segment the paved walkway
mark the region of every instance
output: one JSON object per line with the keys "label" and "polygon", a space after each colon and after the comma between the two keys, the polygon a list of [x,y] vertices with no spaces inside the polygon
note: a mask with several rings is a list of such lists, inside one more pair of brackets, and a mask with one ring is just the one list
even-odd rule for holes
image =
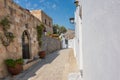
{"label": "paved walkway", "polygon": [[70,72],[71,73],[78,72],[78,67],[77,69],[76,61],[73,54],[73,50],[71,49],[64,49],[59,51],[58,51],[51,54],[47,55],[45,59],[43,59],[37,63],[27,70],[22,73],[18,75],[13,77],[14,78],[4,79],[7,80],[68,80],[68,76]]}

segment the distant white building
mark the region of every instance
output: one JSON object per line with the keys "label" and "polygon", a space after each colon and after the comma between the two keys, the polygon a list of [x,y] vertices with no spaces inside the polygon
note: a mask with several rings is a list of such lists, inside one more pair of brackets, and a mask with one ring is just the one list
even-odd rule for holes
{"label": "distant white building", "polygon": [[62,34],[58,37],[61,39],[61,44],[62,48],[68,48],[68,45],[64,36],[64,34]]}

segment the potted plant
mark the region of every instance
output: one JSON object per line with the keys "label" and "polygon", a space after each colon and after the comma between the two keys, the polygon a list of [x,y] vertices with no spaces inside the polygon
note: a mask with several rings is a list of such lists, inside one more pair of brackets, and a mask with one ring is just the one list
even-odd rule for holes
{"label": "potted plant", "polygon": [[46,52],[44,51],[40,51],[38,54],[40,58],[43,58],[41,59],[45,58],[46,54]]}
{"label": "potted plant", "polygon": [[12,75],[16,75],[20,73],[23,69],[22,67],[23,61],[23,59],[19,59],[15,60],[11,59],[6,59],[5,62],[7,66],[8,72],[12,74]]}
{"label": "potted plant", "polygon": [[22,66],[24,62],[25,61],[21,58],[16,60],[15,59],[16,67],[20,72],[23,70],[23,66]]}

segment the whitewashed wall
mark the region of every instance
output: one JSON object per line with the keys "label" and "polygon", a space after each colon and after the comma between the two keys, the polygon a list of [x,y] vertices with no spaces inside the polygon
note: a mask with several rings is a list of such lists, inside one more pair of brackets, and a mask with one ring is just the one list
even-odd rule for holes
{"label": "whitewashed wall", "polygon": [[61,39],[61,47],[62,49],[67,48],[68,48],[68,44],[66,42],[66,38],[65,40],[64,34],[62,34],[58,37]]}
{"label": "whitewashed wall", "polygon": [[82,27],[82,31],[83,51],[84,71],[84,75],[83,79],[86,80],[120,80],[120,0],[83,0],[82,3],[83,12]]}
{"label": "whitewashed wall", "polygon": [[72,48],[74,52],[74,57],[76,57],[76,47],[75,42],[75,38],[68,40],[68,48]]}
{"label": "whitewashed wall", "polygon": [[65,41],[65,40],[64,36],[61,41],[62,47],[63,49],[68,47],[67,46],[67,45]]}
{"label": "whitewashed wall", "polygon": [[76,56],[77,62],[79,66],[80,71],[84,70],[83,69],[83,57],[82,53],[83,55],[82,50],[82,23],[79,13],[80,15],[80,6],[78,6],[77,8],[76,6],[75,17],[75,37],[76,51]]}

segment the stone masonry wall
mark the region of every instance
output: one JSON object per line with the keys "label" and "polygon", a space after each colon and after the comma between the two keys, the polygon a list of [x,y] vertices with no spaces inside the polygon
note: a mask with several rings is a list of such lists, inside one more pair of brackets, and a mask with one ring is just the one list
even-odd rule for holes
{"label": "stone masonry wall", "polygon": [[53,26],[53,22],[52,18],[47,15],[44,11],[40,10],[32,10],[31,13],[32,14],[36,17],[43,23],[46,28],[46,30],[47,32],[52,34],[53,33],[53,29],[52,24]]}
{"label": "stone masonry wall", "polygon": [[42,45],[41,50],[45,50],[47,54],[48,54],[57,50],[61,49],[61,44],[60,40],[46,36],[43,36],[42,39]]}
{"label": "stone masonry wall", "polygon": [[[22,58],[22,36],[24,31],[26,30],[28,32],[30,39],[30,52],[31,60],[36,54],[37,56],[38,50],[38,43],[36,38],[37,38],[36,26],[40,24],[40,21],[32,15],[29,11],[22,8],[13,2],[11,1],[13,0],[0,0],[0,20],[7,16],[9,16],[9,20],[11,21],[10,27],[11,27],[9,30],[11,33],[12,31],[15,36],[14,42],[13,42],[7,47],[7,51],[6,49],[2,44],[1,40],[0,43],[0,78],[1,78],[7,75],[7,70],[5,65],[4,60],[10,58],[16,59],[17,58]],[[3,33],[3,31],[0,25],[0,32]]]}

